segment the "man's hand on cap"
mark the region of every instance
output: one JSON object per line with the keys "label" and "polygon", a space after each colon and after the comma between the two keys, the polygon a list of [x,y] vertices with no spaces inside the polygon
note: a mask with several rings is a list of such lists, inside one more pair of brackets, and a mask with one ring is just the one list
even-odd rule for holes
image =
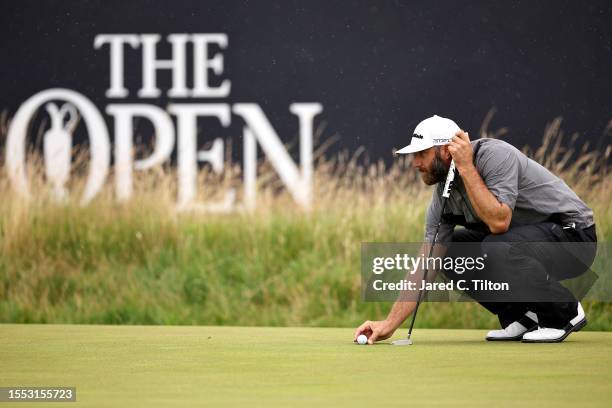
{"label": "man's hand on cap", "polygon": [[460,173],[469,166],[473,166],[473,152],[468,133],[460,130],[453,137],[448,145],[448,149],[455,163],[456,167]]}

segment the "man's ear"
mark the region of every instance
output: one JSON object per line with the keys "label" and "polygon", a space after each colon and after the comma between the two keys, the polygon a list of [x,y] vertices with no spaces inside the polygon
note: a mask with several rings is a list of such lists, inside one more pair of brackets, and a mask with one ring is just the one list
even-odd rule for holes
{"label": "man's ear", "polygon": [[448,145],[444,145],[440,146],[440,155],[441,157],[444,161],[449,163],[452,159],[451,155],[448,149]]}

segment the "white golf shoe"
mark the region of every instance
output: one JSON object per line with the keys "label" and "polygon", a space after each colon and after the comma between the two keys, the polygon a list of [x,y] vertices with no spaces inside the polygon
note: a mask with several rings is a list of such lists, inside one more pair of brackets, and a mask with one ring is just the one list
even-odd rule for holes
{"label": "white golf shoe", "polygon": [[537,330],[524,334],[522,341],[526,343],[549,343],[560,342],[562,341],[573,332],[578,331],[584,327],[587,323],[586,317],[583,309],[580,303],[578,303],[577,310],[577,314],[563,329],[539,327]]}
{"label": "white golf shoe", "polygon": [[517,321],[513,322],[504,329],[490,331],[487,333],[486,340],[491,341],[520,341],[525,333],[526,333],[537,328],[538,320],[535,313],[529,311]]}

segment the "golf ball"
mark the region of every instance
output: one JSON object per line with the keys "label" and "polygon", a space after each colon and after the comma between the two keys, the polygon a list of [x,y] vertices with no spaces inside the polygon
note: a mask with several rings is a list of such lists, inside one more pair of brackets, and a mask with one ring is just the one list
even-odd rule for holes
{"label": "golf ball", "polygon": [[367,338],[365,335],[362,334],[357,337],[357,343],[361,345],[363,345],[367,344],[368,339]]}

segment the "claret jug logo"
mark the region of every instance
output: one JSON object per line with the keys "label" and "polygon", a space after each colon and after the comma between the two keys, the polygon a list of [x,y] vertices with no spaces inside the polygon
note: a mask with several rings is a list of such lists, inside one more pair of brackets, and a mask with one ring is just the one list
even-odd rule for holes
{"label": "claret jug logo", "polygon": [[[90,160],[87,178],[81,201],[85,204],[95,197],[104,185],[111,166],[111,149],[115,178],[115,191],[118,200],[128,200],[133,194],[133,171],[144,171],[169,160],[175,148],[177,156],[177,209],[204,208],[231,211],[237,208],[254,208],[256,196],[257,145],[261,149],[298,205],[308,209],[312,202],[313,120],[323,109],[320,103],[291,103],[288,110],[296,116],[299,124],[299,164],[294,162],[259,105],[255,103],[170,103],[165,109],[148,103],[109,103],[104,110],[114,121],[114,141],[113,146],[103,114],[87,97],[74,90],[55,88],[41,91],[28,99],[20,106],[11,123],[7,137],[6,164],[10,180],[17,191],[26,199],[30,196],[26,168],[27,134],[30,122],[40,109],[45,109],[50,124],[43,136],[43,153],[46,179],[56,200],[65,200],[68,196],[66,184],[70,176],[73,133],[79,120],[83,121],[89,138]],[[105,94],[106,98],[119,99],[129,97],[129,92],[124,83],[124,53],[140,47],[142,66],[142,85],[137,94],[139,99],[158,98],[162,92],[157,85],[157,73],[161,70],[170,70],[172,75],[172,86],[167,92],[168,97],[175,99],[229,97],[231,90],[231,81],[224,78],[218,86],[210,86],[209,75],[222,76],[224,68],[223,54],[219,52],[210,58],[208,46],[213,45],[224,51],[228,45],[227,35],[220,33],[205,34],[169,34],[166,39],[172,48],[172,59],[157,59],[157,48],[162,36],[155,34],[100,34],[94,38],[94,49],[108,49],[110,65],[110,85]],[[236,191],[228,190],[222,203],[196,203],[198,162],[208,162],[216,174],[224,171],[224,139],[216,138],[209,150],[198,150],[197,117],[214,117],[225,129],[231,125],[232,115],[239,116],[245,123],[243,130],[243,165],[244,203],[236,204]],[[153,152],[144,159],[136,160],[133,152],[134,118],[148,119],[154,128],[155,140]],[[187,48],[192,48],[193,62],[193,88],[187,87]],[[176,130],[171,117],[176,118]]]}

